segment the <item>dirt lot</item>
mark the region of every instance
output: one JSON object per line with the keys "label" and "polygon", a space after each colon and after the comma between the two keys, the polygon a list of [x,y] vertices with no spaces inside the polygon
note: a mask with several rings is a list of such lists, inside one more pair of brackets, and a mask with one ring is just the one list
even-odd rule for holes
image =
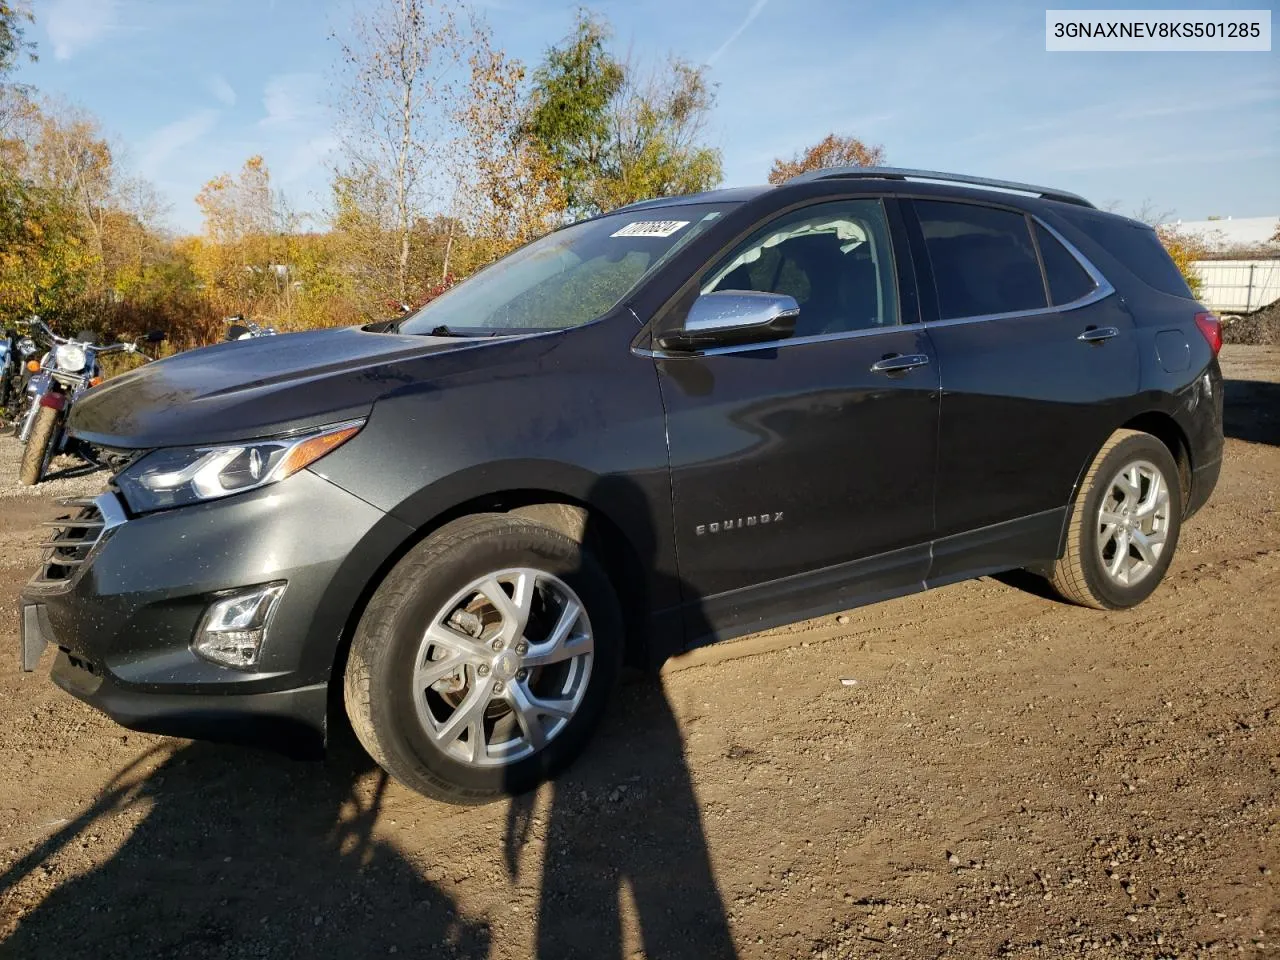
{"label": "dirt lot", "polygon": [[[0,589],[6,597],[0,623],[0,801],[0,955],[8,957],[587,957],[1097,957],[1280,956],[1280,347],[1227,347],[1229,449],[1217,496],[1187,527],[1167,583],[1137,611],[1105,614],[1069,607],[1029,590],[1025,578],[985,579],[713,647],[669,665],[659,681],[631,678],[587,757],[557,784],[519,802],[464,809],[437,805],[384,780],[347,744],[322,764],[128,733],[53,688],[42,673],[17,673],[15,593],[36,562],[37,521],[52,512],[47,496],[0,498]],[[0,446],[0,472],[16,470],[16,447]],[[93,486],[95,478],[71,478],[61,487]]]}

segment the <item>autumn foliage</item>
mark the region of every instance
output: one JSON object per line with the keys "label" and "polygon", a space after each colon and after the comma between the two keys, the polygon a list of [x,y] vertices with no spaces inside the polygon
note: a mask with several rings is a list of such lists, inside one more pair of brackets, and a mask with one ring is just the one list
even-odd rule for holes
{"label": "autumn foliage", "polygon": [[1195,296],[1199,296],[1202,283],[1200,276],[1194,267],[1194,262],[1204,257],[1204,247],[1197,237],[1181,232],[1169,225],[1156,226],[1157,235]]}
{"label": "autumn foliage", "polygon": [[832,133],[817,143],[795,154],[790,160],[779,158],[775,160],[768,177],[769,183],[778,184],[799,175],[819,168],[845,166],[878,166],[884,162],[883,146],[867,144],[853,136],[842,136]]}

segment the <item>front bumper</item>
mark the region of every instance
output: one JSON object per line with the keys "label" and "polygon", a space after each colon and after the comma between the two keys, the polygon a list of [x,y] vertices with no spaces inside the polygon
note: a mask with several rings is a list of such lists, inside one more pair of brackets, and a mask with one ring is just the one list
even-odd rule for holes
{"label": "front bumper", "polygon": [[[70,568],[43,567],[21,592],[23,669],[32,669],[47,643],[59,649],[51,677],[58,686],[132,729],[192,738],[263,744],[309,754],[325,740],[328,683],[341,637],[372,575],[413,531],[384,513],[306,470],[270,487],[222,500],[128,519],[110,493],[102,503],[114,517],[81,563]],[[205,608],[220,594],[279,579],[288,585],[270,624],[258,663],[249,671],[223,667],[195,656],[190,645]]]}

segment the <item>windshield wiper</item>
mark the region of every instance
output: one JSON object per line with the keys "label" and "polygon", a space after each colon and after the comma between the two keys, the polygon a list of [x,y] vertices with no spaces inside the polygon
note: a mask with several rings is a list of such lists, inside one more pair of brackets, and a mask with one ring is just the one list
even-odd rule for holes
{"label": "windshield wiper", "polygon": [[451,329],[446,325],[442,324],[435,327],[429,331],[428,335],[438,337],[463,337],[466,335]]}

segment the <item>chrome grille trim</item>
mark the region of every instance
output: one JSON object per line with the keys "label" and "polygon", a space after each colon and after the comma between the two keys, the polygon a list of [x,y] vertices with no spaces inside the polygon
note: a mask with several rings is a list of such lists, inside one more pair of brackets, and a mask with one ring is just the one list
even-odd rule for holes
{"label": "chrome grille trim", "polygon": [[46,586],[70,584],[92,558],[97,548],[112,529],[126,522],[127,517],[123,508],[113,492],[107,491],[92,498],[63,498],[58,501],[59,505],[75,509],[76,514],[41,523],[55,530],[53,537],[39,545],[45,551],[40,570],[31,583]]}

